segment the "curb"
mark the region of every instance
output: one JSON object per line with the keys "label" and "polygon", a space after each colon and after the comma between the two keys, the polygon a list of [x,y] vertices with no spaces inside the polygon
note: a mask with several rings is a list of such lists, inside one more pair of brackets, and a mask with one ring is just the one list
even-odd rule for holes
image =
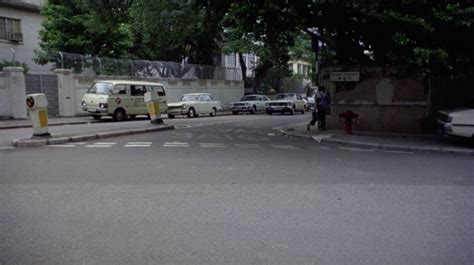
{"label": "curb", "polygon": [[[451,154],[469,156],[474,156],[474,150],[465,150],[454,148],[440,148],[432,147],[410,146],[405,146],[389,144],[383,144],[367,142],[353,141],[330,138],[326,139],[321,139],[321,142],[335,144],[337,144],[355,147],[366,147],[376,149],[386,150],[391,151],[414,152],[423,153],[430,153]],[[308,135],[303,135],[295,133],[287,132],[281,127],[277,127],[272,129],[290,137],[309,139],[312,139],[312,136]]]}
{"label": "curb", "polygon": [[129,135],[161,131],[172,130],[176,128],[172,125],[163,125],[158,127],[151,127],[135,129],[124,130],[120,131],[102,132],[97,133],[93,134],[86,134],[67,137],[60,137],[45,139],[29,139],[31,138],[23,139],[17,139],[12,141],[12,145],[18,147],[35,147],[47,145],[63,144],[71,142],[80,142],[113,137]]}
{"label": "curb", "polygon": [[[97,123],[101,123],[104,121],[89,119],[91,120],[77,121],[73,121],[67,122],[69,121],[53,123],[48,124],[49,127],[55,126],[70,125],[88,124]],[[30,124],[19,124],[15,125],[0,125],[0,130],[9,129],[26,128],[30,128],[33,126]],[[228,116],[232,115],[232,113],[227,111],[223,111],[225,112],[218,112],[218,116]],[[162,118],[167,119],[167,117],[166,116],[162,116]]]}
{"label": "curb", "polygon": [[[56,126],[69,125],[88,124],[93,123],[97,123],[101,121],[89,120],[91,121],[78,121],[66,122],[54,123],[48,124],[49,127]],[[31,128],[33,126],[30,124],[19,124],[17,125],[10,125],[0,126],[0,130],[7,129],[27,128]]]}

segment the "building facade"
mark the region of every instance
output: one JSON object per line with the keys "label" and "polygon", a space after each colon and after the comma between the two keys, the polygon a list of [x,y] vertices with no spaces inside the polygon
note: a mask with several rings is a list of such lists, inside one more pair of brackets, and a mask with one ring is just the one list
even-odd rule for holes
{"label": "building facade", "polygon": [[46,0],[0,0],[0,61],[3,62],[3,60],[11,61],[15,60],[21,63],[27,63],[30,73],[41,72],[50,72],[50,66],[43,66],[35,64],[33,60],[34,56],[34,51],[39,48],[39,31],[42,19],[40,12],[41,7],[46,3]]}

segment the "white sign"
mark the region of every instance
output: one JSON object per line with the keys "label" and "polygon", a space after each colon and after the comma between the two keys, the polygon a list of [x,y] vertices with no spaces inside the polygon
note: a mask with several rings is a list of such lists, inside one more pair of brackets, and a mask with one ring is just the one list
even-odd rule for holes
{"label": "white sign", "polygon": [[360,72],[330,72],[330,81],[336,82],[359,81],[360,79]]}

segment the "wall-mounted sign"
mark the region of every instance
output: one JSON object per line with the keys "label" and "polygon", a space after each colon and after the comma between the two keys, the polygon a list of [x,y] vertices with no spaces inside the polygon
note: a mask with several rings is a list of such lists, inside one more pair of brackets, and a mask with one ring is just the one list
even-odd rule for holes
{"label": "wall-mounted sign", "polygon": [[330,81],[337,82],[350,82],[359,81],[360,79],[360,72],[330,72]]}

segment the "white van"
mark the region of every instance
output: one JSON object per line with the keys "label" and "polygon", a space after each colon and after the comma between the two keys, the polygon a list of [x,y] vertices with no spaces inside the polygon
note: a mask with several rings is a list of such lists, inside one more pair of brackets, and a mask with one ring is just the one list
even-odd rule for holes
{"label": "white van", "polygon": [[103,116],[112,116],[114,120],[119,121],[127,119],[129,116],[132,120],[138,115],[147,115],[148,111],[144,99],[144,94],[147,92],[151,92],[156,91],[159,96],[159,105],[161,113],[165,113],[167,109],[166,91],[164,85],[160,83],[136,81],[112,80],[96,81],[88,90],[82,99],[82,109],[92,115],[93,119],[99,119]]}

